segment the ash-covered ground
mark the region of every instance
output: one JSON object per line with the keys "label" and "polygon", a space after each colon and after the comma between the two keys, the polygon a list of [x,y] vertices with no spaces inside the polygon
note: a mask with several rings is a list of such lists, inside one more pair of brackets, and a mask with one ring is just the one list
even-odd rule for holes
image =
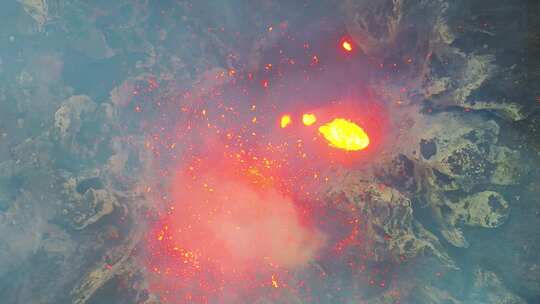
{"label": "ash-covered ground", "polygon": [[[540,30],[540,2],[531,0],[398,0],[286,1],[210,0],[206,1],[152,0],[5,0],[0,3],[0,303],[234,303],[503,304],[540,303]],[[338,117],[354,123],[366,134],[360,150],[346,151],[327,141],[323,128]],[[315,119],[302,122],[303,113]]]}

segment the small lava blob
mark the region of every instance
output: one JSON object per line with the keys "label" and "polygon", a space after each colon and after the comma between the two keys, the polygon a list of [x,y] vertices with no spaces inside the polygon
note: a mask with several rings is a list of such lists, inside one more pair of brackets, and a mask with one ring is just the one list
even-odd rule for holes
{"label": "small lava blob", "polygon": [[285,128],[290,125],[292,121],[291,116],[286,114],[287,115],[283,115],[280,120],[280,124],[281,128]]}
{"label": "small lava blob", "polygon": [[346,40],[342,42],[342,47],[345,51],[350,52],[353,50],[352,43],[347,40]]}
{"label": "small lava blob", "polygon": [[302,121],[304,125],[309,126],[313,125],[317,121],[317,117],[314,114],[310,113],[304,113],[302,117]]}

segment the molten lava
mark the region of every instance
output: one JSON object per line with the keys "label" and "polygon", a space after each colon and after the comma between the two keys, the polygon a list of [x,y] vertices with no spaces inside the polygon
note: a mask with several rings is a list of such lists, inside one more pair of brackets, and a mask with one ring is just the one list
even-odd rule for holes
{"label": "molten lava", "polygon": [[284,115],[281,117],[280,124],[281,128],[285,128],[289,125],[291,124],[292,120],[290,115]]}
{"label": "molten lava", "polygon": [[345,51],[350,52],[353,50],[352,44],[348,41],[347,40],[342,42],[342,47]]}
{"label": "molten lava", "polygon": [[341,118],[337,118],[332,121],[319,127],[319,131],[330,144],[328,145],[348,151],[357,151],[365,149],[369,145],[370,141],[368,136],[364,130],[354,122]]}
{"label": "molten lava", "polygon": [[317,119],[315,115],[310,113],[305,113],[307,114],[303,114],[302,119],[303,124],[307,126],[310,126],[314,124],[317,120]]}

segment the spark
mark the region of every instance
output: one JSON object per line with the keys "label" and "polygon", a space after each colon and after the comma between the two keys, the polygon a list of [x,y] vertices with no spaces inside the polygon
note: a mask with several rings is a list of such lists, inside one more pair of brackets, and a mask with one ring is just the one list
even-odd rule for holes
{"label": "spark", "polygon": [[331,122],[319,127],[319,131],[329,143],[329,145],[347,151],[357,151],[365,149],[370,143],[369,137],[363,129],[355,123],[342,118],[336,118]]}
{"label": "spark", "polygon": [[280,124],[281,128],[285,128],[289,125],[291,124],[292,120],[290,115],[284,115],[281,117]]}
{"label": "spark", "polygon": [[317,120],[316,116],[314,114],[310,113],[304,113],[302,117],[302,121],[304,125],[309,126],[313,125]]}

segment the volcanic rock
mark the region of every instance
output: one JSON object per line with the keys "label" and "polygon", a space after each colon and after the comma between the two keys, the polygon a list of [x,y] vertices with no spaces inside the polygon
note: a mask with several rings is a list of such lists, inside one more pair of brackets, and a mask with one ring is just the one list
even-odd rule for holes
{"label": "volcanic rock", "polygon": [[328,204],[343,211],[352,212],[362,218],[366,223],[364,232],[370,245],[367,250],[374,261],[400,261],[404,258],[413,258],[426,253],[437,257],[444,265],[456,268],[455,264],[442,247],[437,238],[414,219],[410,200],[398,191],[385,185],[364,181],[357,175],[352,173],[342,177],[327,190]]}
{"label": "volcanic rock", "polygon": [[527,302],[522,298],[508,290],[495,273],[481,269],[476,269],[474,272],[474,279],[471,294],[467,301],[471,303],[488,304],[526,304]]}

